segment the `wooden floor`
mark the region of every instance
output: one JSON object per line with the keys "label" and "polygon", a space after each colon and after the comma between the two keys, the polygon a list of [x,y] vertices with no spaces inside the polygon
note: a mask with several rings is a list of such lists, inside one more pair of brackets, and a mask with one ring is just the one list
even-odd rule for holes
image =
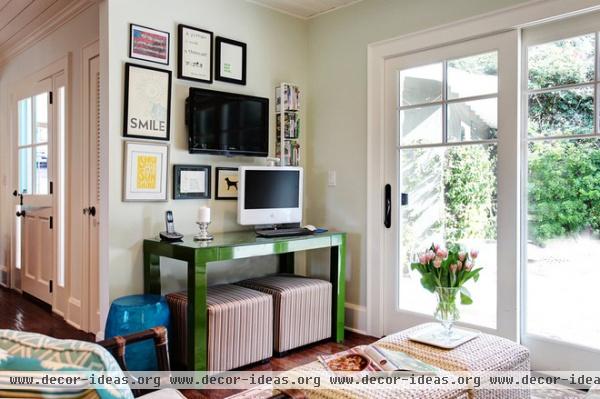
{"label": "wooden floor", "polygon": [[15,291],[0,287],[0,322],[0,329],[11,329],[15,330],[39,333],[61,339],[73,339],[89,341],[94,341],[94,335],[79,330],[66,323],[62,318],[57,315],[52,313],[47,307],[31,299],[27,298]]}
{"label": "wooden floor", "polygon": [[[94,341],[93,335],[79,330],[71,326],[60,317],[54,314],[46,307],[12,290],[0,287],[0,329],[9,329],[39,333],[62,339],[73,339],[89,341]],[[300,350],[281,358],[272,358],[269,362],[247,369],[258,371],[282,371],[314,361],[320,354],[330,354],[345,350],[358,345],[369,344],[377,339],[346,331],[346,341],[340,344],[332,342],[319,343]],[[200,398],[224,398],[236,392],[235,391],[217,390],[212,391],[184,390],[182,392],[186,397],[195,399]]]}

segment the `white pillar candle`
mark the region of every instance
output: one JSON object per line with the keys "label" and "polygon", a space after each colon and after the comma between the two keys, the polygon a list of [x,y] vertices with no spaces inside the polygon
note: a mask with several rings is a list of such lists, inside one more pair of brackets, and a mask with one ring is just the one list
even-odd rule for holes
{"label": "white pillar candle", "polygon": [[202,207],[199,209],[198,216],[198,222],[201,223],[210,223],[210,208],[206,207]]}

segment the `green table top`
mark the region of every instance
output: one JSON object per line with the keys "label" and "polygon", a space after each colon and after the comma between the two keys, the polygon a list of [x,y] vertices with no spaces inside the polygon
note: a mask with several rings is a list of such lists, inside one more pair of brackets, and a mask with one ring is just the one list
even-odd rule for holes
{"label": "green table top", "polygon": [[185,235],[182,242],[169,242],[161,241],[159,237],[148,239],[146,241],[164,244],[184,247],[192,249],[217,248],[230,247],[248,246],[270,244],[295,241],[304,241],[317,238],[330,238],[334,236],[338,236],[345,233],[328,231],[323,233],[317,233],[313,235],[280,237],[270,238],[258,237],[254,231],[240,231],[238,232],[231,232],[214,234],[213,240],[207,241],[197,241],[193,239],[194,235]]}

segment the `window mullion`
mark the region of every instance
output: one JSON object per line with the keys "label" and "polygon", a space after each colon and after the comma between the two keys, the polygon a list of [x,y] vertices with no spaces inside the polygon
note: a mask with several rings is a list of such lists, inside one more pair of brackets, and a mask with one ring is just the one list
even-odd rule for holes
{"label": "window mullion", "polygon": [[447,118],[448,109],[447,98],[448,100],[447,92],[447,88],[448,84],[447,79],[448,78],[447,73],[447,60],[444,60],[443,63],[442,89],[442,119],[443,117],[442,124],[442,143],[448,143]]}
{"label": "window mullion", "polygon": [[31,134],[31,144],[32,142],[31,151],[31,180],[32,184],[31,189],[31,195],[37,194],[36,181],[36,171],[35,167],[36,161],[36,122],[35,124],[36,118],[36,105],[35,96],[32,96],[31,107],[32,111],[31,114],[31,125],[32,129]]}

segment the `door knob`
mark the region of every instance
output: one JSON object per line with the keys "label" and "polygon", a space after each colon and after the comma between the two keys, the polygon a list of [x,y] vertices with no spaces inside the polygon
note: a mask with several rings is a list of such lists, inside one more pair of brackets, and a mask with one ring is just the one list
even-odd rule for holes
{"label": "door knob", "polygon": [[92,216],[93,218],[96,214],[96,208],[93,206],[91,206],[91,207],[83,209],[83,214],[88,214]]}
{"label": "door knob", "polygon": [[26,211],[24,210],[20,211],[17,211],[16,214],[17,217],[25,217],[26,215]]}

